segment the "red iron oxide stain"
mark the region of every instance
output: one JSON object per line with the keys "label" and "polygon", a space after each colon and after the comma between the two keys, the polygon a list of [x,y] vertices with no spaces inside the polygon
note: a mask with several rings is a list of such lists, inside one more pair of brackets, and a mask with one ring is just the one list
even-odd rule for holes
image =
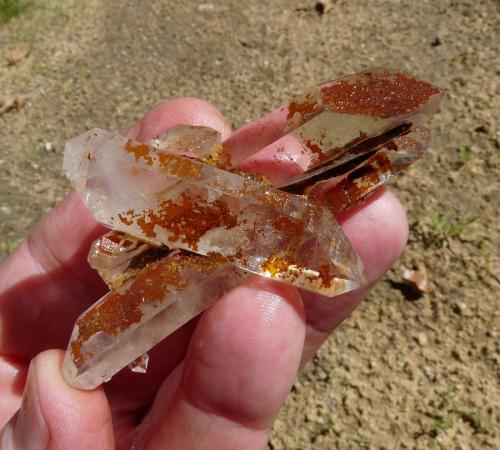
{"label": "red iron oxide stain", "polygon": [[288,108],[287,121],[289,121],[293,118],[296,113],[300,114],[303,117],[307,116],[315,112],[318,106],[317,101],[313,99],[308,95],[305,100],[300,102],[296,100],[293,100],[289,103]]}
{"label": "red iron oxide stain", "polygon": [[147,164],[151,166],[153,164],[153,160],[151,156],[151,149],[148,145],[130,140],[124,145],[126,152],[134,154],[136,161],[143,159]]}
{"label": "red iron oxide stain", "polygon": [[115,291],[110,293],[104,302],[92,309],[84,316],[78,319],[79,335],[78,340],[72,343],[72,351],[76,362],[81,362],[84,358],[81,347],[92,336],[98,332],[103,332],[111,336],[118,334],[141,320],[143,314],[140,306],[145,302],[156,304],[161,302],[168,292],[169,286],[176,286],[181,284],[178,267],[166,258],[166,263],[161,261],[150,266],[148,271],[139,274],[128,289],[122,293]]}
{"label": "red iron oxide stain", "polygon": [[[132,225],[133,221],[129,219],[124,215],[120,213],[117,215],[121,222],[128,226]],[[128,215],[130,212],[129,210]]]}
{"label": "red iron oxide stain", "polygon": [[129,287],[123,292],[114,291],[109,294],[103,303],[92,309],[76,321],[79,328],[78,339],[70,345],[77,365],[93,357],[89,352],[86,356],[82,350],[82,346],[94,335],[99,332],[103,332],[111,336],[115,336],[120,332],[124,331],[134,324],[139,323],[143,315],[141,307],[145,302],[156,306],[164,301],[169,291],[173,287],[178,291],[183,290],[189,285],[182,275],[182,271],[186,268],[193,268],[199,272],[208,273],[225,263],[221,258],[207,258],[180,251],[180,253],[166,257],[161,260],[149,265],[137,275]]}
{"label": "red iron oxide stain", "polygon": [[311,198],[321,199],[326,202],[329,208],[335,213],[345,210],[364,198],[367,194],[371,192],[372,188],[379,185],[383,174],[397,173],[411,164],[399,165],[394,165],[390,160],[385,153],[377,152],[369,161],[353,171],[333,188],[327,192],[316,194],[311,191]]}
{"label": "red iron oxide stain", "polygon": [[385,118],[396,116],[410,112],[424,105],[432,95],[441,93],[440,89],[426,82],[416,79],[401,72],[393,73],[385,71],[382,72],[366,72],[360,75],[360,78],[354,80],[341,80],[334,82],[330,85],[321,89],[322,101],[329,110],[343,114],[362,115]]}
{"label": "red iron oxide stain", "polygon": [[319,161],[323,161],[326,157],[327,153],[322,150],[320,146],[310,140],[304,140],[304,144],[312,153],[312,154],[316,155]]}
{"label": "red iron oxide stain", "polygon": [[179,202],[168,200],[162,202],[156,211],[149,210],[136,214],[132,211],[127,212],[128,217],[119,215],[120,220],[125,223],[135,221],[145,235],[150,238],[156,238],[155,226],[168,231],[171,235],[171,242],[181,242],[188,245],[193,251],[198,251],[198,241],[204,234],[213,229],[219,227],[230,229],[238,225],[237,216],[231,213],[227,204],[219,199],[207,205],[204,199],[197,196],[191,196],[184,192],[180,197]]}
{"label": "red iron oxide stain", "polygon": [[[306,232],[304,224],[287,217],[281,217],[274,219],[272,223],[274,228],[281,231],[286,231],[288,239],[284,244],[279,254],[270,254],[266,260],[261,266],[261,270],[268,273],[271,278],[277,278],[285,281],[292,282],[296,281],[299,276],[304,274],[306,268],[298,256],[301,252],[299,247],[300,239]],[[335,275],[335,268],[327,264],[323,264],[318,267],[318,275],[308,275],[307,279],[311,284],[319,280],[323,288],[330,288]]]}
{"label": "red iron oxide stain", "polygon": [[161,153],[159,154],[159,158],[161,166],[172,174],[172,175],[187,179],[199,179],[203,167],[201,164],[197,164],[188,158],[180,156]]}

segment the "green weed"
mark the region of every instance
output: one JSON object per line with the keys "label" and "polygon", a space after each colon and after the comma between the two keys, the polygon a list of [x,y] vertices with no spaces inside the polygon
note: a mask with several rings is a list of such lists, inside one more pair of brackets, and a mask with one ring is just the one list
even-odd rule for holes
{"label": "green weed", "polygon": [[30,161],[34,163],[40,163],[42,160],[42,154],[37,150],[32,150],[28,155],[29,162]]}
{"label": "green weed", "polygon": [[449,429],[453,426],[453,421],[451,417],[445,416],[437,416],[433,423],[432,428],[432,433],[436,436],[441,432],[445,431]]}
{"label": "green weed", "polygon": [[334,431],[334,426],[333,422],[329,418],[325,416],[323,419],[324,419],[324,423],[322,428],[321,431],[322,434],[328,434]]}
{"label": "green weed", "polygon": [[358,445],[362,448],[365,449],[369,449],[371,444],[369,440],[359,435],[358,436],[354,436],[350,438],[350,440]]}
{"label": "green weed", "polygon": [[452,389],[447,389],[447,390],[439,394],[442,399],[443,406],[445,407],[449,406],[452,401],[455,397],[456,396],[456,392]]}
{"label": "green weed", "polygon": [[473,410],[464,410],[459,413],[463,421],[469,424],[473,428],[476,433],[488,433],[493,425],[489,420],[483,421],[477,412]]}
{"label": "green weed", "polygon": [[24,1],[20,0],[0,0],[0,22],[7,22],[25,12],[29,5],[29,4]]}
{"label": "green weed", "polygon": [[469,162],[472,158],[472,155],[470,147],[465,145],[461,145],[459,148],[459,154],[460,160],[464,165]]}
{"label": "green weed", "polygon": [[454,237],[460,235],[465,229],[467,227],[475,221],[477,220],[477,217],[465,217],[463,218],[458,220],[448,228],[447,232],[447,236],[450,237]]}
{"label": "green weed", "polygon": [[8,254],[12,253],[17,247],[18,246],[18,242],[14,240],[10,240],[5,241],[5,248]]}
{"label": "green weed", "polygon": [[446,226],[448,222],[448,218],[445,214],[437,213],[433,215],[432,220],[432,226],[435,231],[438,235],[444,236],[446,233]]}
{"label": "green weed", "polygon": [[436,235],[436,236],[432,243],[434,243],[439,239],[443,240],[443,239],[456,237],[462,234],[467,227],[475,221],[477,220],[477,217],[468,217],[468,216],[461,218],[450,224],[447,215],[440,213],[435,213],[432,218],[432,227]]}

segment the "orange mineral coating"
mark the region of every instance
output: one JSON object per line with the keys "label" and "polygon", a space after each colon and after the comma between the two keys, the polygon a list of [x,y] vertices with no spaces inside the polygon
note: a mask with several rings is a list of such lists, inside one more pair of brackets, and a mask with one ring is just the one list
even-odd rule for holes
{"label": "orange mineral coating", "polygon": [[316,99],[313,99],[311,94],[307,95],[305,100],[301,101],[294,99],[289,103],[288,108],[287,121],[290,121],[297,113],[304,117],[309,115],[313,113],[317,110],[318,106]]}
{"label": "orange mineral coating", "polygon": [[213,149],[209,155],[200,158],[198,159],[209,165],[224,169],[228,168],[230,165],[230,153],[223,144],[219,144]]}
{"label": "orange mineral coating", "polygon": [[182,178],[189,179],[200,179],[201,171],[203,167],[201,164],[196,164],[191,160],[185,157],[170,154],[160,153],[159,156],[160,163],[162,167],[168,170],[168,172],[175,176]]}
{"label": "orange mineral coating", "polygon": [[426,104],[431,96],[442,93],[440,89],[426,82],[414,78],[402,72],[395,72],[384,71],[380,72],[363,72],[357,80],[341,80],[335,81],[320,90],[323,102],[329,110],[337,113],[387,118],[409,113]]}
{"label": "orange mineral coating", "polygon": [[383,174],[388,174],[397,172],[407,167],[411,163],[396,165],[393,164],[385,152],[380,151],[374,154],[365,164],[354,170],[330,190],[324,193],[319,193],[311,192],[310,198],[325,201],[329,207],[335,214],[348,208],[365,197],[371,191],[371,187],[381,184],[381,178]]}
{"label": "orange mineral coating", "polygon": [[153,164],[153,160],[151,156],[151,147],[146,144],[141,143],[130,140],[125,144],[125,150],[130,153],[134,154],[136,161],[143,159],[147,164],[151,166]]}
{"label": "orange mineral coating", "polygon": [[122,332],[141,320],[143,314],[140,306],[145,302],[155,304],[160,303],[165,297],[172,285],[178,288],[185,288],[187,283],[180,278],[179,266],[174,258],[167,258],[150,266],[147,271],[140,272],[130,286],[123,292],[115,291],[111,292],[104,302],[93,308],[77,320],[79,331],[78,339],[72,342],[72,351],[77,362],[81,362],[84,357],[81,350],[82,345],[96,333],[103,332],[114,337],[118,332]]}
{"label": "orange mineral coating", "polygon": [[92,356],[83,352],[82,347],[92,336],[99,332],[103,332],[111,336],[115,336],[119,333],[124,331],[134,324],[139,323],[143,315],[141,305],[148,304],[157,305],[163,302],[172,288],[179,292],[187,288],[188,282],[182,273],[184,269],[191,268],[199,272],[208,273],[225,263],[225,259],[216,257],[208,258],[181,251],[176,254],[170,255],[145,267],[133,280],[129,287],[125,290],[112,291],[103,302],[90,310],[77,320],[78,330],[78,338],[70,344],[76,365],[80,364]]}
{"label": "orange mineral coating", "polygon": [[328,155],[328,152],[324,152],[322,148],[311,140],[305,140],[303,143],[311,152],[313,154],[317,157],[319,161],[323,161]]}
{"label": "orange mineral coating", "polygon": [[198,242],[202,236],[211,230],[219,227],[230,229],[238,225],[237,216],[231,213],[226,203],[219,199],[207,204],[205,200],[198,196],[193,196],[185,192],[180,195],[179,201],[166,200],[160,203],[156,211],[147,210],[137,214],[130,210],[125,215],[119,214],[120,220],[126,224],[130,221],[135,221],[147,238],[154,238],[158,235],[155,230],[156,226],[170,232],[170,242],[181,242],[188,245],[193,251],[198,251]]}
{"label": "orange mineral coating", "polygon": [[273,279],[288,272],[291,264],[293,264],[290,261],[282,257],[275,255],[270,255],[266,261],[261,265],[261,269],[269,274]]}

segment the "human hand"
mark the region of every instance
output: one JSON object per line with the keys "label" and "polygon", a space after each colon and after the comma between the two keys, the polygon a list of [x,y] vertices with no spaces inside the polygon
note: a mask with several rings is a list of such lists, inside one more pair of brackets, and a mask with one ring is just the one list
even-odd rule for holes
{"label": "human hand", "polygon": [[[358,305],[373,285],[388,269],[401,253],[407,239],[407,223],[404,211],[396,198],[388,191],[380,189],[365,202],[340,215],[338,219],[353,246],[362,258],[368,283],[367,287],[330,299],[259,277],[249,279],[200,316],[177,331],[152,350],[147,374],[137,374],[125,369],[104,386],[88,392],[70,388],[61,377],[60,368],[64,352],[56,349],[65,348],[77,316],[106,292],[106,287],[86,261],[90,243],[106,231],[93,218],[74,192],[43,219],[29,236],[0,268],[0,427],[5,425],[0,437],[0,448],[29,449],[79,449],[138,448],[219,448],[257,449],[265,447],[271,426],[292,385],[299,368],[309,360],[328,336]],[[253,143],[272,131],[273,123],[282,119],[283,111],[278,109],[265,118],[241,128],[233,134],[221,114],[205,101],[183,98],[164,103],[150,112],[129,132],[129,136],[144,141],[177,124],[205,125],[218,130],[230,142]],[[300,152],[294,153],[293,146],[286,155],[271,146],[246,162],[244,168],[268,174],[294,175],[302,163]]]}

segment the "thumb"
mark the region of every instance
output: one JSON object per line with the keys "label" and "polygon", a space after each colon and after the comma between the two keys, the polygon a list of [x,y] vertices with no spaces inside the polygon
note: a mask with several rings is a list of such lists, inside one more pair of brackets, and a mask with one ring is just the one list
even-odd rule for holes
{"label": "thumb", "polygon": [[1,432],[0,439],[0,448],[29,450],[48,449],[52,450],[61,449],[83,450],[91,448],[97,450],[114,449],[114,444],[111,417],[106,397],[102,389],[87,392],[72,388],[65,383],[60,372],[63,355],[61,350],[50,350],[40,354],[31,361],[21,407]]}

